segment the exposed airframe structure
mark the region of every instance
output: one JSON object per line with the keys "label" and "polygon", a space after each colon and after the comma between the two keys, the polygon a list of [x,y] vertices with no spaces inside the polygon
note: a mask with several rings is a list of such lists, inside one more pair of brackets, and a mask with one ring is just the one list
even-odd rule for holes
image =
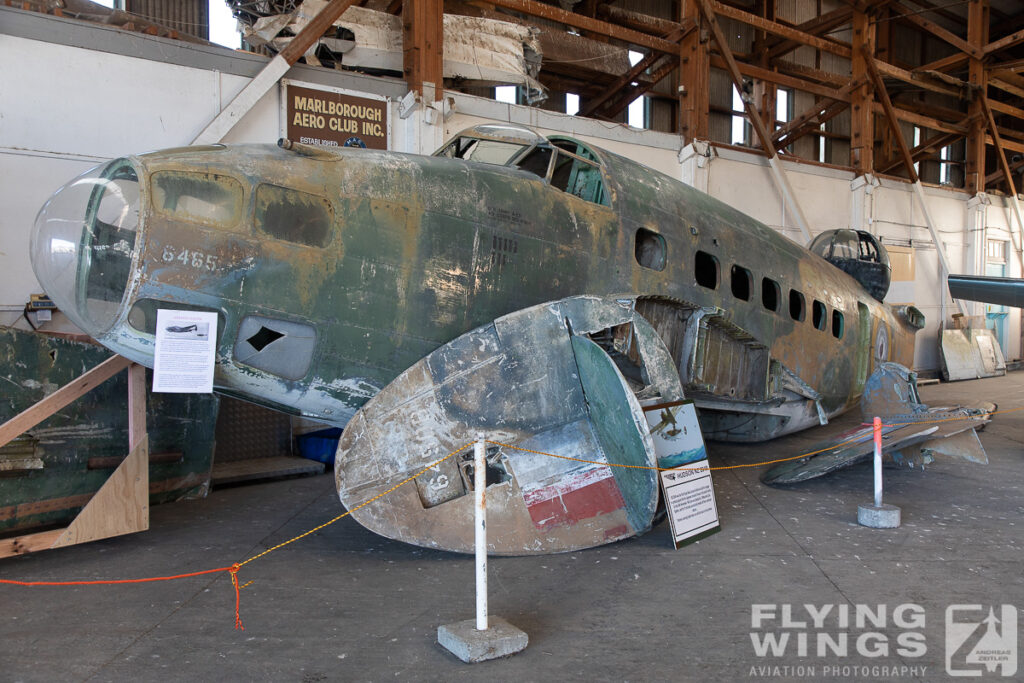
{"label": "exposed airframe structure", "polygon": [[[757,442],[816,425],[856,405],[873,368],[882,361],[909,362],[923,317],[914,307],[881,304],[889,277],[884,248],[869,234],[841,230],[818,237],[811,252],[715,199],[625,158],[563,136],[546,137],[516,126],[483,125],[462,133],[432,157],[366,150],[327,150],[295,144],[191,147],[117,159],[62,187],[40,212],[32,242],[33,265],[48,293],[77,324],[109,348],[151,366],[156,309],[185,307],[219,313],[216,390],[287,411],[348,427],[336,467],[341,498],[350,504],[405,477],[481,427],[521,444],[544,434],[571,450],[594,448],[594,462],[655,463],[642,420],[624,420],[634,437],[602,435],[599,423],[612,414],[636,418],[637,394],[694,399],[708,439]],[[529,480],[515,462],[495,475],[493,486],[508,485],[520,534],[496,539],[495,552],[551,552],[601,543],[641,532],[650,525],[656,487],[610,474],[555,473]],[[460,549],[470,524],[441,545],[444,511],[458,508],[460,496],[422,490],[406,500],[406,517],[434,520],[402,529],[383,515],[370,528],[411,542]],[[554,521],[531,514],[530,486],[566,497],[599,481],[602,504],[580,495],[581,508]],[[397,452],[394,437],[428,421],[416,401],[434,407],[436,445]],[[674,384],[658,380],[671,365]]]}

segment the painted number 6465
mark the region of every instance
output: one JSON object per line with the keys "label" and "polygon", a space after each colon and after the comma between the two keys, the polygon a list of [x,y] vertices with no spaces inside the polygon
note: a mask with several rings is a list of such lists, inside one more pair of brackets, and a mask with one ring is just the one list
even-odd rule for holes
{"label": "painted number 6465", "polygon": [[190,266],[196,269],[203,269],[212,271],[217,268],[217,256],[197,250],[192,250],[185,248],[179,248],[169,245],[164,247],[162,255],[162,260],[167,263],[178,261],[185,266]]}

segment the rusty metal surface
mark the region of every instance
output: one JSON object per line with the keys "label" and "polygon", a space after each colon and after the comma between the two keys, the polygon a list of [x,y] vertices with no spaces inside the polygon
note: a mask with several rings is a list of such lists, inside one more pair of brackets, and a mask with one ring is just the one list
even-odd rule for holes
{"label": "rusty metal surface", "polygon": [[[0,532],[69,521],[109,477],[110,470],[89,467],[89,460],[106,459],[119,464],[128,453],[127,379],[123,372],[83,396],[0,451]],[[160,394],[147,395],[147,422],[152,454],[176,452],[178,456],[168,463],[155,458],[150,467],[150,501],[154,503],[204,496],[208,490],[214,443],[214,429],[219,401],[216,396]],[[7,328],[0,328],[0,382],[5,387],[0,394],[0,422],[7,420],[109,357],[111,353],[99,346]]]}
{"label": "rusty metal surface", "polygon": [[[379,494],[484,433],[488,440],[595,462],[581,462],[493,446],[488,454],[487,520],[489,553],[524,554],[562,552],[610,542],[644,532],[650,527],[658,497],[656,470],[609,467],[606,463],[654,467],[655,455],[647,423],[636,397],[677,401],[683,394],[672,361],[654,330],[626,303],[594,297],[574,297],[514,313],[453,340],[410,368],[360,410],[343,434],[336,459],[336,478],[341,501],[350,509]],[[472,450],[466,450],[418,479],[352,514],[358,521],[377,533],[409,543],[463,552],[473,551]]]}
{"label": "rusty metal surface", "polygon": [[[848,275],[750,218],[678,182],[610,153],[591,151],[603,164],[603,181],[611,207],[584,201],[516,168],[366,150],[321,151],[306,155],[265,146],[173,150],[135,158],[141,177],[140,231],[124,306],[191,306],[219,311],[222,316],[216,384],[220,391],[342,426],[362,404],[407,367],[459,334],[513,311],[569,295],[629,292],[663,307],[663,334],[686,339],[686,358],[676,358],[685,385],[705,413],[720,412],[714,438],[760,440],[804,428],[856,405],[874,357],[909,362],[915,329],[889,307],[875,301]],[[248,314],[315,325],[319,335],[308,374],[294,381],[240,363],[233,353],[240,322]],[[267,235],[254,216],[256,188],[270,182],[323,198],[332,206],[333,226],[324,246],[311,246]],[[241,210],[233,200],[214,222],[153,206],[152,174],[171,171],[204,175],[231,195],[242,186]],[[820,300],[828,316],[842,315],[841,338],[789,315],[783,300],[776,312],[764,307],[762,280],[779,283],[784,300],[790,288],[802,292],[807,304]],[[140,362],[151,364],[152,335],[123,309],[115,327],[93,332],[103,343]],[[665,266],[661,272],[639,264],[633,242],[641,227],[664,238]],[[695,284],[694,255],[698,250],[716,257],[719,267],[715,289]],[[747,300],[736,298],[728,282],[733,264],[752,273],[753,288]],[[738,432],[731,426],[753,415],[752,429]]]}
{"label": "rusty metal surface", "polygon": [[[369,150],[255,145],[193,147],[120,159],[82,179],[102,188],[119,184],[138,196],[113,218],[96,218],[106,196],[97,188],[74,214],[72,182],[41,211],[33,241],[33,262],[40,280],[61,308],[101,343],[140,363],[152,365],[154,312],[160,307],[211,310],[219,313],[216,391],[344,427],[370,399],[394,381],[402,384],[455,351],[460,336],[530,307],[579,295],[622,297],[635,318],[644,317],[667,348],[675,379],[697,406],[705,436],[711,440],[761,441],[818,425],[858,404],[869,374],[883,361],[912,362],[915,333],[925,322],[916,308],[885,306],[844,271],[733,208],[633,161],[566,137],[510,130],[506,144],[522,146],[522,154],[493,163]],[[630,336],[609,326],[595,342],[606,351],[629,384]],[[547,428],[522,400],[504,404],[498,429]],[[461,492],[419,491],[414,499],[428,510],[457,506]],[[52,254],[39,249],[53,233],[77,222],[83,235],[64,235]],[[74,289],[63,281],[69,249],[78,261]],[[479,384],[464,386],[462,396],[484,396],[493,389],[480,374]],[[401,415],[411,425],[435,418],[427,407]],[[542,356],[544,341],[524,329],[525,349]],[[304,218],[300,226],[279,219],[301,204]],[[570,449],[590,445],[585,434],[563,439]],[[433,428],[434,449],[454,438]],[[348,431],[366,430],[362,417]]]}
{"label": "rusty metal surface", "polygon": [[[916,384],[916,375],[904,367],[894,363],[881,363],[866,383],[861,406],[865,421],[878,417],[882,418],[883,455],[897,464],[912,467],[923,467],[931,462],[935,454],[982,464],[987,464],[987,456],[974,430],[983,428],[996,408],[995,404],[989,403],[978,406],[929,407],[920,401]],[[869,459],[873,455],[872,426],[862,426],[817,443],[806,450],[814,455],[781,463],[765,471],[760,478],[764,483],[772,485],[794,484],[816,478]]]}

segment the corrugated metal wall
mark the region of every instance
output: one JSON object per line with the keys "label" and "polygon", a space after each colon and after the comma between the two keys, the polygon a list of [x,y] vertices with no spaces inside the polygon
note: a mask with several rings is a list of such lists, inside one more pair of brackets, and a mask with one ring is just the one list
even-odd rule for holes
{"label": "corrugated metal wall", "polygon": [[131,13],[139,15],[149,20],[180,32],[206,39],[209,39],[209,7],[208,0],[125,0],[125,10]]}

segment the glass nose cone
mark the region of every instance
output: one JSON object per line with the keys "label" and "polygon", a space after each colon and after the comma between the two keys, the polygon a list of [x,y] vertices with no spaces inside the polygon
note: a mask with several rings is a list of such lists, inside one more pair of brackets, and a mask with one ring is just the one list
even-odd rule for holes
{"label": "glass nose cone", "polygon": [[37,278],[46,292],[63,312],[84,331],[94,337],[102,335],[117,321],[127,289],[139,225],[139,185],[137,171],[127,159],[119,159],[93,169],[73,180],[56,192],[41,209],[35,221],[30,248],[32,265]]}

